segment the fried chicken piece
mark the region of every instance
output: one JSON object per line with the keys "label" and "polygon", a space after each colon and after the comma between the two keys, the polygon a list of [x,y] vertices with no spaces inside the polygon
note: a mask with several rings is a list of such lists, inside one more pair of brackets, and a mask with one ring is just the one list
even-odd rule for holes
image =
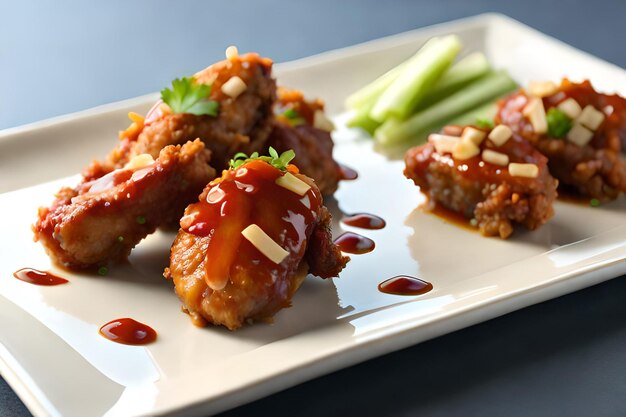
{"label": "fried chicken piece", "polygon": [[508,125],[516,132],[528,140],[549,159],[548,163],[551,174],[559,180],[561,188],[569,192],[605,201],[614,199],[622,192],[626,192],[626,165],[621,154],[626,143],[626,100],[618,95],[607,95],[596,92],[589,81],[575,84],[564,78],[556,92],[541,99],[546,112],[571,98],[583,109],[587,106],[592,106],[604,116],[604,120],[595,130],[590,140],[586,143],[574,143],[568,137],[560,138],[550,137],[550,133],[540,134],[536,133],[530,120],[523,113],[532,96],[524,90],[514,93],[502,101],[495,122]]}
{"label": "fried chicken piece", "polygon": [[[453,145],[466,140],[449,136],[431,135],[427,144],[410,149],[405,156],[406,167],[404,172],[428,197],[432,209],[437,204],[462,215],[478,228],[481,234],[488,236],[499,236],[503,239],[508,238],[513,231],[514,224],[521,224],[532,231],[554,216],[553,203],[557,195],[556,190],[558,182],[548,172],[547,159],[542,155],[528,142],[519,135],[514,134],[504,143],[499,146],[490,139],[483,139],[472,157],[455,158],[452,153]],[[512,175],[510,162],[517,163],[536,171],[536,176],[531,177]],[[498,152],[499,163],[488,162],[485,158],[495,161],[485,154],[484,151]],[[454,129],[461,135],[461,127],[447,127],[444,131]],[[488,132],[482,131],[485,136]]]}
{"label": "fried chicken piece", "polygon": [[[227,167],[230,159],[236,153],[242,151],[249,154],[256,151],[263,152],[266,148],[265,143],[272,127],[273,114],[272,109],[276,94],[275,81],[272,77],[272,61],[253,53],[232,57],[226,60],[218,62],[195,74],[194,78],[197,83],[212,85],[208,99],[219,102],[218,116],[196,115],[187,113],[173,114],[168,106],[161,101],[157,102],[144,119],[137,114],[132,117],[133,122],[127,130],[120,133],[120,142],[103,163],[94,162],[82,173],[87,179],[94,179],[126,164],[133,156],[146,153],[156,157],[166,145],[179,144],[199,138],[212,153],[211,165],[219,171]],[[222,92],[222,86],[235,75],[247,85],[245,91],[233,98]]]}
{"label": "fried chicken piece", "polygon": [[57,198],[49,208],[39,208],[38,220],[33,227],[35,239],[41,241],[50,257],[60,265],[75,269],[91,268],[113,261],[125,259],[135,245],[158,227],[178,219],[188,201],[193,201],[201,190],[215,175],[215,170],[208,165],[209,154],[200,140],[181,145],[164,147],[155,162],[149,155],[140,155],[130,160],[126,166],[115,170],[95,180],[84,182],[73,189],[65,187],[57,194]]}
{"label": "fried chicken piece", "polygon": [[329,195],[334,193],[342,176],[340,167],[333,158],[332,154],[334,145],[330,133],[332,125],[324,115],[324,105],[320,100],[306,101],[301,91],[278,88],[278,99],[275,110],[277,115],[267,144],[280,152],[292,149],[297,154],[293,164],[298,166],[302,173],[314,179],[322,194]]}
{"label": "fried chicken piece", "polygon": [[[170,266],[163,274],[174,282],[176,292],[196,325],[216,324],[235,330],[247,322],[270,319],[280,309],[290,306],[290,300],[308,272],[324,278],[337,276],[348,260],[333,243],[330,228],[331,215],[323,205],[321,194],[312,179],[298,173],[294,165],[289,165],[286,172],[258,159],[249,161],[237,168],[225,171],[222,177],[210,183],[200,196],[199,202],[189,206],[181,220],[181,228],[171,248]],[[296,192],[279,185],[282,180],[304,188]],[[266,234],[265,238],[250,235],[255,233]]]}

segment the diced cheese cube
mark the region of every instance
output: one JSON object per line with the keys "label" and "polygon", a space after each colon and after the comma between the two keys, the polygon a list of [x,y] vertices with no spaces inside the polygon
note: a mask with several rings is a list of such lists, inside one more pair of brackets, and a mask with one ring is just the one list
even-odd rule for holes
{"label": "diced cheese cube", "polygon": [[251,224],[242,231],[242,235],[264,255],[269,259],[276,264],[280,264],[290,253],[284,249],[279,245],[258,226],[255,224]]}
{"label": "diced cheese cube", "polygon": [[232,98],[236,98],[247,89],[247,85],[245,83],[241,78],[237,76],[233,76],[227,81],[222,85],[221,90],[222,92]]}
{"label": "diced cheese cube", "polygon": [[510,163],[508,167],[509,172],[511,176],[525,177],[530,178],[536,178],[538,175],[538,166],[534,164],[526,163]]}
{"label": "diced cheese cube", "polygon": [[466,141],[470,141],[474,143],[477,147],[484,139],[486,135],[484,131],[468,126],[463,131],[461,138]]}
{"label": "diced cheese cube", "polygon": [[472,158],[480,153],[480,148],[475,144],[471,141],[459,140],[453,147],[452,151],[452,155],[454,159],[461,160],[466,160]]}
{"label": "diced cheese cube", "polygon": [[603,121],[605,117],[603,113],[592,106],[591,105],[587,105],[576,119],[576,122],[594,131],[598,128]]}
{"label": "diced cheese cube", "polygon": [[581,147],[586,145],[593,137],[594,132],[579,124],[577,122],[570,130],[567,135],[567,139],[571,142],[576,144]]}
{"label": "diced cheese cube", "polygon": [[485,161],[496,165],[505,166],[509,163],[509,159],[508,155],[502,153],[487,149],[482,152],[482,159]]}
{"label": "diced cheese cube", "polygon": [[528,92],[533,96],[541,98],[549,96],[554,94],[558,91],[558,87],[554,82],[550,81],[532,81],[529,83]]}
{"label": "diced cheese cube", "polygon": [[447,135],[437,134],[432,134],[427,138],[434,146],[436,151],[440,154],[448,153],[452,153],[455,144],[461,141],[459,137]]}
{"label": "diced cheese cube", "polygon": [[568,98],[560,103],[557,108],[570,118],[575,120],[579,116],[582,110],[579,104],[576,100],[572,98]]}
{"label": "diced cheese cube", "polygon": [[318,129],[323,130],[329,132],[333,131],[335,127],[333,123],[326,116],[322,110],[316,110],[314,114],[313,126]]}
{"label": "diced cheese cube", "polygon": [[309,185],[292,174],[288,172],[281,176],[276,179],[276,184],[293,192],[301,196],[302,196],[311,188]]}
{"label": "diced cheese cube", "polygon": [[512,135],[512,131],[509,126],[503,125],[496,125],[489,134],[488,137],[497,147],[501,146],[509,140]]}
{"label": "diced cheese cube", "polygon": [[153,163],[154,161],[153,157],[149,154],[140,154],[135,156],[129,161],[125,164],[124,169],[135,170],[145,167]]}
{"label": "diced cheese cube", "polygon": [[523,115],[529,119],[535,133],[542,134],[547,132],[548,128],[545,110],[542,99],[540,98],[532,98],[527,105],[523,108]]}
{"label": "diced cheese cube", "polygon": [[234,59],[238,57],[238,49],[236,46],[232,45],[226,48],[225,54],[227,59],[230,60]]}

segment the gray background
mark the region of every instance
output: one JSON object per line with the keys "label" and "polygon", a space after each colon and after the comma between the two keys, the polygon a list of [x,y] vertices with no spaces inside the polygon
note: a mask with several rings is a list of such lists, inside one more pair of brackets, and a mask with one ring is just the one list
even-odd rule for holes
{"label": "gray background", "polygon": [[[225,46],[236,43],[242,51],[257,51],[281,62],[436,23],[485,12],[501,12],[622,67],[626,67],[626,1],[442,1],[315,1],[311,0],[271,1],[100,1],[0,1],[0,129],[21,124],[159,90],[177,76],[193,72],[222,57]],[[626,416],[626,278],[622,277],[356,366],[301,385],[223,414],[227,416],[271,415],[334,416],[355,415],[376,416]],[[28,416],[28,411],[0,378],[0,416]]]}

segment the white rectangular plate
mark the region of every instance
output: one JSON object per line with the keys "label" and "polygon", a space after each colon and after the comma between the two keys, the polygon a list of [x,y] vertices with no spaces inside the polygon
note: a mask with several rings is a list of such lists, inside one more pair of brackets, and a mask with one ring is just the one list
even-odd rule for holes
{"label": "white rectangular plate", "polygon": [[[626,272],[626,226],[624,222],[624,199],[599,208],[557,203],[555,218],[535,233],[519,230],[507,241],[485,237],[447,223],[417,208],[423,200],[416,187],[402,176],[403,161],[389,159],[374,150],[371,140],[341,127],[342,103],[346,95],[412,54],[429,36],[458,33],[468,51],[482,50],[496,67],[505,68],[522,84],[531,79],[590,78],[599,90],[626,93],[626,72],[574,49],[501,15],[485,15],[419,30],[277,66],[279,83],[325,99],[330,112],[338,116],[336,158],[359,171],[359,180],[342,183],[334,199],[327,201],[337,219],[342,213],[371,212],[388,220],[386,229],[361,232],[377,241],[375,252],[354,257],[339,279],[324,281],[309,277],[293,300],[293,307],[277,313],[274,324],[257,324],[232,333],[220,328],[195,328],[183,313],[170,285],[161,275],[174,234],[158,233],[142,242],[132,255],[129,263],[112,269],[107,277],[72,274],[53,268],[40,245],[33,242],[29,226],[35,219],[37,206],[49,204],[60,184],[74,185],[77,176],[48,183],[43,182],[77,173],[91,158],[99,158],[115,145],[115,133],[126,125],[126,111],[147,111],[155,96],[144,97],[0,133],[0,208],[0,370],[35,415],[83,416],[88,415],[204,415],[230,408],[323,374],[548,299],[618,276]],[[155,327],[160,337],[156,343],[143,347],[114,344],[97,335],[99,326],[118,317],[131,317]],[[379,293],[377,283],[398,274],[413,275],[434,283],[434,291],[416,298]],[[67,286],[37,287],[12,278],[13,271],[26,266],[55,271],[71,280]],[[335,223],[335,235],[350,229]]]}

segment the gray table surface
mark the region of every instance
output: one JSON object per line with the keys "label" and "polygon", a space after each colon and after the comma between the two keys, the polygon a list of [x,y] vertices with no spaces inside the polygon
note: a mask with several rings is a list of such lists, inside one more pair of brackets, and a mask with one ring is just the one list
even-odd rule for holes
{"label": "gray table surface", "polygon": [[[486,12],[501,12],[612,63],[625,67],[626,1],[507,1],[356,1],[304,0],[255,2],[251,1],[119,1],[94,2],[57,0],[27,1],[0,1],[0,129],[6,128],[159,90],[171,80],[221,58],[225,45],[235,44],[245,51],[257,51],[281,62],[436,23]],[[480,324],[303,384],[222,414],[226,416],[272,415],[331,416],[347,415],[376,416],[626,416],[626,276]],[[29,416],[28,411],[5,382],[0,378],[0,416]]]}

